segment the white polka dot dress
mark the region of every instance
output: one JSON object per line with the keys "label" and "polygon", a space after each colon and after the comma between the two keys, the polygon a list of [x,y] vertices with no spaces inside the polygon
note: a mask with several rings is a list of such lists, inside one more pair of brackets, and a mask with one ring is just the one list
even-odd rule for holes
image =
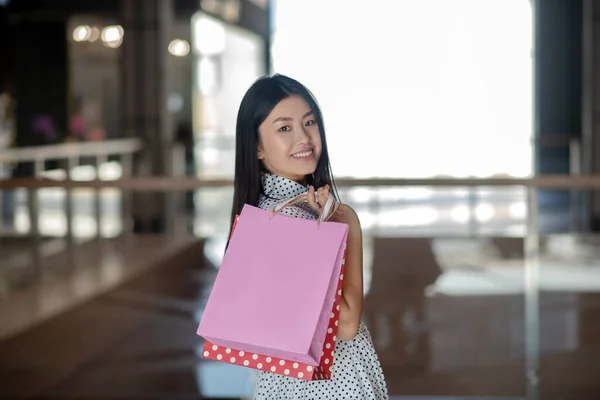
{"label": "white polka dot dress", "polygon": [[[389,398],[382,369],[373,345],[370,334],[365,324],[361,322],[358,334],[353,340],[336,342],[331,380],[307,381],[263,371],[258,372],[254,393],[254,400],[282,400],[301,399],[330,400],[334,399],[361,400],[371,399],[382,400]],[[263,209],[271,209],[283,200],[294,197],[307,191],[307,187],[293,181],[268,173],[263,173],[263,193],[259,202],[259,207]],[[308,219],[317,219],[315,215],[306,203],[285,208],[281,213],[292,217]]]}

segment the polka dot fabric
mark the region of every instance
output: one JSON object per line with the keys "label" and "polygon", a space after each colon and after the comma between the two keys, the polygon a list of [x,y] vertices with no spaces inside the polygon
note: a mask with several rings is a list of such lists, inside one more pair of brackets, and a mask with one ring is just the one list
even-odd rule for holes
{"label": "polka dot fabric", "polygon": [[[269,211],[284,200],[290,199],[306,192],[308,188],[294,181],[269,173],[263,173],[262,178],[263,192],[260,198],[258,207]],[[296,205],[290,206],[283,209],[279,214],[285,215],[296,218],[315,220],[317,217],[306,203],[302,203]]]}
{"label": "polka dot fabric", "polygon": [[251,353],[247,353],[217,346],[206,341],[203,351],[203,357],[255,369],[306,380],[310,379],[314,376],[321,375],[320,368],[301,363],[284,360],[277,358]]}
{"label": "polka dot fabric", "polygon": [[[333,351],[333,363],[331,367],[331,379],[307,381],[262,370],[258,373],[253,400],[306,400],[310,399],[381,400],[389,399],[386,383],[381,366],[374,348],[370,334],[365,324],[361,323],[358,333],[354,339],[347,341],[336,340]],[[294,197],[304,192],[308,189],[295,182],[270,174],[263,174],[263,189],[264,193],[259,203],[259,208],[270,209],[282,200]],[[316,219],[316,215],[306,206],[301,204],[284,209],[282,213],[292,217],[308,219]],[[326,348],[323,357],[327,355],[330,349]]]}
{"label": "polka dot fabric", "polygon": [[332,378],[327,380],[315,380],[311,381],[301,380],[267,372],[259,372],[256,380],[253,400],[293,400],[307,399],[384,400],[389,399],[384,376],[372,343],[370,335],[365,325],[361,323],[358,334],[353,340],[345,341],[338,341],[334,353],[334,363],[332,369]]}

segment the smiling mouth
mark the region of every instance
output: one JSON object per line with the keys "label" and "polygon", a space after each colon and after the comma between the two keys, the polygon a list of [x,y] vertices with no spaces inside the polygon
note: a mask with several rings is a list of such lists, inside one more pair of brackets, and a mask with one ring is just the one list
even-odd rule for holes
{"label": "smiling mouth", "polygon": [[296,159],[305,159],[309,158],[313,156],[313,150],[309,150],[307,151],[293,154],[292,157]]}

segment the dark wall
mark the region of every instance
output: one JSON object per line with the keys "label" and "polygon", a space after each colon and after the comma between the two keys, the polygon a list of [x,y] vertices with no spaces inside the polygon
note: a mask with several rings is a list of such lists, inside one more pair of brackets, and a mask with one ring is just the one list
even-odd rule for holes
{"label": "dark wall", "polygon": [[[535,115],[537,123],[536,174],[568,174],[570,169],[569,137],[581,138],[582,120],[582,0],[537,0],[536,16],[535,98],[536,102]],[[558,191],[540,190],[538,201],[540,216],[540,221],[545,221],[540,228],[544,233],[559,232],[580,228],[572,224],[582,219],[583,215],[574,220],[571,214],[572,206],[577,206],[579,214],[583,212],[578,199],[574,199],[568,191]]]}
{"label": "dark wall", "polygon": [[541,142],[538,146],[537,172],[543,174],[560,174],[569,172],[569,148],[565,147],[544,146],[544,143],[555,142],[551,139],[557,135],[568,135],[581,138],[582,52],[582,0],[538,0],[536,14],[536,50],[535,67],[538,134]]}
{"label": "dark wall", "polygon": [[[13,13],[17,13],[38,19],[59,18],[63,18],[65,15],[77,13],[117,13],[121,0],[9,0],[8,7]],[[139,2],[144,0],[135,0]]]}
{"label": "dark wall", "polygon": [[14,80],[14,57],[12,52],[13,46],[11,45],[13,40],[12,36],[12,32],[9,28],[8,23],[8,13],[6,8],[0,6],[0,87],[0,92],[13,89],[11,84]]}
{"label": "dark wall", "polygon": [[[17,101],[16,105],[17,123],[16,146],[29,146],[62,141],[67,132],[68,92],[68,64],[66,23],[70,15],[77,13],[96,13],[106,15],[117,15],[119,0],[86,1],[76,0],[11,0],[6,7],[0,7],[0,90],[7,88],[13,93]],[[35,132],[33,125],[36,119],[42,116],[46,116],[53,126],[54,136],[44,135]]]}
{"label": "dark wall", "polygon": [[[55,22],[43,21],[35,22],[23,21],[14,26],[17,38],[14,51],[16,66],[16,88],[15,93],[18,100],[17,107],[17,127],[16,146],[22,146],[35,145],[62,140],[67,130],[67,47],[65,22]],[[41,116],[46,116],[54,123],[55,138],[38,134],[33,126],[35,120]]]}
{"label": "dark wall", "polygon": [[[61,141],[67,130],[67,47],[65,22],[55,21],[33,21],[23,20],[14,15],[7,13],[5,9],[0,8],[0,91],[8,90],[16,101],[16,133],[13,144],[19,147],[45,144]],[[32,163],[23,163],[17,165],[13,172],[14,176],[30,176],[34,172]],[[46,118],[40,129],[33,124],[41,117]],[[45,130],[53,135],[43,134],[40,130]],[[51,130],[46,130],[49,122]]]}

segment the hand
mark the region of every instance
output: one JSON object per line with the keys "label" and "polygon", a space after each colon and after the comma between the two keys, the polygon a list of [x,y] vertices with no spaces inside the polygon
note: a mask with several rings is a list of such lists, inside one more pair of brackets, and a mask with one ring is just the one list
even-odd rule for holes
{"label": "hand", "polygon": [[[326,185],[316,190],[311,186],[307,194],[307,201],[310,208],[319,216],[321,215],[324,206],[328,198],[331,194],[329,185]],[[329,217],[327,220],[333,222],[348,223],[348,211],[349,207],[343,204],[339,204],[339,207],[332,207]]]}
{"label": "hand", "polygon": [[[310,186],[307,195],[307,202],[310,208],[320,217],[323,211],[323,207],[327,201],[327,200],[330,195],[330,185],[326,185],[316,190],[313,186]],[[333,207],[331,211],[333,213]]]}

